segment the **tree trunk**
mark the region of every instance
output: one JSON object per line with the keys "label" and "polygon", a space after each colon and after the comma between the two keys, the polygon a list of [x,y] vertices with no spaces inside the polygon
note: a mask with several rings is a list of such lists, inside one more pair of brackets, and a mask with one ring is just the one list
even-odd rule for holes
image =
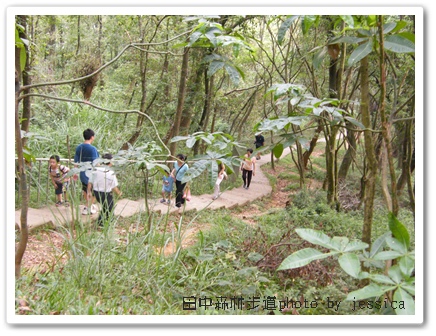
{"label": "tree trunk", "polygon": [[371,237],[373,217],[373,211],[375,191],[375,181],[377,173],[377,162],[375,154],[373,139],[372,133],[370,129],[372,127],[370,111],[369,110],[370,101],[369,90],[369,83],[368,56],[367,56],[361,60],[360,70],[361,74],[361,109],[362,123],[365,127],[364,136],[365,149],[367,164],[366,176],[364,178],[364,221],[362,233],[362,241],[370,245],[371,245]]}
{"label": "tree trunk", "polygon": [[195,110],[196,102],[199,101],[200,97],[202,94],[201,86],[202,82],[202,75],[204,70],[204,66],[201,62],[201,58],[203,54],[198,52],[199,51],[194,50],[194,55],[190,49],[191,59],[191,64],[198,67],[192,72],[187,80],[186,88],[185,103],[183,107],[179,129],[177,134],[174,133],[174,123],[167,132],[164,141],[167,145],[173,136],[177,135],[181,135],[185,136],[189,134],[189,130],[191,125],[192,115],[193,110]]}
{"label": "tree trunk", "polygon": [[[188,72],[189,48],[185,48],[183,57],[181,70],[179,87],[177,108],[174,122],[173,131],[173,137],[179,134],[180,125],[183,108],[186,94],[186,84]],[[169,148],[172,156],[176,156],[176,142],[171,143]]]}
{"label": "tree trunk", "polygon": [[76,52],[76,56],[79,55],[80,51],[81,43],[81,15],[78,15],[77,18],[77,43]]}
{"label": "tree trunk", "polygon": [[350,167],[354,160],[355,161],[357,144],[356,145],[355,131],[349,129],[355,127],[348,121],[346,121],[346,126],[348,127],[347,132],[347,136],[348,148],[344,156],[338,172],[338,182],[345,181]]}
{"label": "tree trunk", "polygon": [[[29,132],[30,121],[31,117],[31,102],[30,97],[26,97],[23,99],[23,103],[21,119],[21,131]],[[24,70],[21,75],[23,81],[23,85],[26,86],[31,84],[31,78],[29,74],[30,72],[30,60],[27,56]],[[27,32],[27,16],[18,16],[17,23],[24,26]],[[27,39],[27,36],[26,32],[20,32],[19,34],[20,38]],[[20,53],[15,52],[18,54],[18,65],[16,62],[15,67],[16,69],[20,69],[19,57]],[[22,139],[22,146],[25,147],[27,142],[27,137]],[[30,93],[30,90],[26,90],[22,93],[26,94]],[[28,47],[25,45],[27,55],[30,55],[28,51]]]}
{"label": "tree trunk", "polygon": [[310,142],[309,149],[303,153],[303,163],[304,169],[308,170],[307,166],[309,161],[310,156],[313,152],[316,146],[319,136],[323,129],[322,123],[318,121],[318,126],[313,137],[312,138]]}
{"label": "tree trunk", "polygon": [[405,127],[405,132],[403,142],[401,165],[402,172],[397,182],[397,194],[400,195],[406,184],[409,176],[413,171],[412,163],[413,151],[413,139],[411,135],[412,133],[412,125],[413,125],[412,121],[407,121]]}
{"label": "tree trunk", "polygon": [[396,179],[395,168],[393,160],[391,138],[391,124],[388,119],[386,115],[385,108],[386,102],[386,71],[385,67],[384,46],[383,23],[383,16],[378,16],[379,43],[380,45],[380,77],[381,75],[380,86],[381,91],[380,94],[380,117],[382,125],[382,135],[386,146],[387,156],[391,181],[392,213],[397,217],[399,209],[397,194],[397,188]]}
{"label": "tree trunk", "polygon": [[27,246],[28,236],[27,216],[28,212],[29,196],[27,184],[27,178],[25,168],[23,148],[21,138],[21,132],[19,120],[18,106],[19,104],[20,82],[17,70],[15,73],[15,137],[17,160],[17,177],[19,181],[21,197],[22,203],[21,203],[20,226],[20,239],[15,254],[15,277],[19,278],[21,274],[21,266],[23,257]]}
{"label": "tree trunk", "polygon": [[[331,206],[335,206],[339,211],[339,204],[337,194],[338,185],[337,178],[337,139],[336,139],[339,129],[339,125],[330,125],[325,122],[325,126],[326,132],[325,131],[326,143],[326,170],[327,192],[327,203]],[[334,52],[330,52],[329,82],[329,94],[330,98],[337,98],[338,90],[338,74],[337,70],[338,54]]]}
{"label": "tree trunk", "polygon": [[[204,87],[205,95],[204,93],[205,98],[203,108],[202,114],[197,128],[197,132],[204,131],[205,131],[204,127],[208,126],[206,121],[210,112],[211,101],[212,99],[213,81],[214,75],[210,78],[207,77],[207,69],[204,69]],[[193,152],[194,156],[198,154],[200,146],[200,142],[198,140],[193,147]]]}
{"label": "tree trunk", "polygon": [[384,196],[387,207],[390,212],[392,211],[392,198],[389,191],[388,184],[388,177],[387,179],[388,171],[388,164],[387,151],[385,142],[384,140],[382,146],[381,161],[381,185],[383,196]]}

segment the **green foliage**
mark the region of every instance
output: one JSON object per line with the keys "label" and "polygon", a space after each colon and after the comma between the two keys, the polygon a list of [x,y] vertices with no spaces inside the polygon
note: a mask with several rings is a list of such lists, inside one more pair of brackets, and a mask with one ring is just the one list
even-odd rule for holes
{"label": "green foliage", "polygon": [[226,172],[229,174],[234,173],[233,166],[239,166],[241,161],[238,157],[232,156],[233,148],[236,147],[243,148],[244,146],[235,141],[231,135],[221,132],[210,133],[204,132],[198,132],[188,136],[177,136],[171,139],[171,142],[186,141],[186,148],[192,148],[197,141],[202,141],[209,145],[212,150],[207,150],[205,155],[198,155],[189,161],[193,163],[185,175],[182,181],[184,183],[189,182],[201,175],[205,171],[209,171],[209,181],[210,185],[214,185],[218,175],[218,164],[223,163],[226,167]]}
{"label": "green foliage", "polygon": [[[369,252],[365,250],[369,245],[357,240],[351,242],[345,237],[335,237],[331,238],[320,231],[309,229],[296,229],[297,234],[303,239],[311,243],[327,249],[331,252],[324,253],[312,248],[307,248],[296,252],[286,258],[279,266],[278,270],[292,269],[304,266],[315,260],[319,260],[332,256],[338,256],[339,265],[349,275],[360,280],[367,279],[372,281],[369,285],[348,294],[346,300],[353,301],[380,297],[389,292],[394,291],[393,299],[396,303],[400,303],[400,309],[396,309],[394,313],[407,315],[414,314],[415,308],[413,296],[415,295],[414,287],[415,279],[412,275],[414,270],[414,251],[409,251],[410,244],[408,231],[401,222],[396,219],[394,215],[389,214],[389,226],[393,237],[389,234],[385,234],[377,239]],[[387,260],[395,259],[397,264],[389,268],[388,275],[376,273],[370,273],[361,269],[361,260],[368,266],[380,266],[372,261]],[[390,250],[382,250],[386,245]],[[355,254],[358,250],[361,254]]]}
{"label": "green foliage", "polygon": [[15,47],[19,49],[20,49],[20,67],[22,72],[24,70],[27,58],[26,46],[29,47],[29,40],[20,38],[19,33],[25,31],[24,27],[18,24],[15,24]]}
{"label": "green foliage", "polygon": [[[379,47],[379,38],[377,29],[373,28],[376,26],[376,18],[368,15],[367,20],[368,27],[362,28],[361,26],[354,29],[359,37],[342,36],[338,38],[336,37],[331,40],[328,44],[347,43],[352,43],[354,44],[359,43],[359,45],[351,54],[348,59],[348,66],[352,66],[368,55]],[[384,49],[396,53],[414,53],[415,50],[413,34],[408,33],[406,37],[400,34],[402,33],[395,34],[407,25],[404,21],[400,21],[396,22],[391,22],[387,23],[383,26],[384,42]],[[391,36],[387,34],[392,33]]]}

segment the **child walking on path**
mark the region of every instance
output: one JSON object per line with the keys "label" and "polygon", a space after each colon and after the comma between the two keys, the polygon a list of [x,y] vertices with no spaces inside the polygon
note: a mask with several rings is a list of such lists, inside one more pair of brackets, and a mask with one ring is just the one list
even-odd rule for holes
{"label": "child walking on path", "polygon": [[122,194],[118,187],[118,181],[114,171],[108,168],[112,166],[111,160],[113,156],[110,154],[105,154],[102,158],[108,161],[104,162],[104,166],[97,166],[88,181],[87,190],[87,197],[90,201],[94,195],[96,199],[102,206],[97,223],[101,227],[106,223],[110,221],[113,213],[114,203],[112,192],[113,190],[120,197]]}
{"label": "child walking on path", "polygon": [[[70,178],[65,178],[65,175],[71,170],[66,166],[60,164],[60,159],[58,155],[52,155],[49,160],[49,175],[51,179],[53,185],[55,189],[56,201],[56,206],[58,207],[64,204],[68,206],[67,196],[66,192],[69,184]],[[65,199],[65,203],[63,203],[63,194]]]}
{"label": "child walking on path", "polygon": [[166,175],[163,176],[162,196],[161,203],[165,203],[168,205],[172,204],[171,203],[171,194],[173,190],[174,179],[170,174],[169,172],[166,172]]}
{"label": "child walking on path", "polygon": [[218,175],[217,179],[215,183],[214,193],[212,199],[215,200],[220,196],[220,185],[223,180],[227,178],[227,175],[225,171],[225,165],[222,163],[220,163],[219,168],[220,169]]}
{"label": "child walking on path", "polygon": [[244,161],[243,161],[240,169],[242,172],[242,178],[244,182],[243,189],[248,189],[251,183],[252,176],[255,176],[256,159],[255,157],[251,157],[252,152],[253,154],[253,149],[249,148],[244,156]]}

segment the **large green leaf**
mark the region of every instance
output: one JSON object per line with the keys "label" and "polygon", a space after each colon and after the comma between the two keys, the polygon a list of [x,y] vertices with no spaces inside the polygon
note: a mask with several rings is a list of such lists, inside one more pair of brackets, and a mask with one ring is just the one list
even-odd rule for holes
{"label": "large green leaf", "polygon": [[374,255],[373,258],[375,260],[388,260],[395,259],[402,256],[404,254],[394,251],[383,251]]}
{"label": "large green leaf", "polygon": [[385,275],[381,274],[370,274],[369,277],[372,280],[379,283],[390,285],[395,285],[396,283],[389,277]]}
{"label": "large green leaf", "polygon": [[401,272],[400,267],[397,265],[393,265],[395,266],[390,267],[388,271],[388,274],[391,279],[396,283],[398,284],[403,280],[403,276]]}
{"label": "large green leaf", "polygon": [[332,238],[330,242],[333,247],[334,245],[334,249],[337,251],[343,252],[348,244],[349,243],[349,239],[346,237],[340,237],[336,236]]}
{"label": "large green leaf", "polygon": [[299,18],[299,15],[295,15],[287,18],[281,25],[279,29],[277,38],[279,45],[281,45],[288,30],[291,26],[294,21]]}
{"label": "large green leaf", "polygon": [[274,155],[277,159],[280,158],[283,153],[284,149],[284,147],[282,143],[279,143],[275,145],[273,149],[273,153]]}
{"label": "large green leaf", "polygon": [[398,264],[400,268],[402,273],[407,276],[410,276],[415,267],[415,261],[414,257],[410,255],[407,255],[401,258],[400,257]]}
{"label": "large green leaf", "polygon": [[415,34],[408,32],[402,32],[398,34],[396,35],[398,35],[405,38],[406,39],[410,41],[414,44],[415,44]]}
{"label": "large green leaf", "polygon": [[405,290],[410,294],[414,296],[415,296],[415,286],[413,282],[411,283],[407,282],[409,283],[405,283],[401,284],[401,288]]}
{"label": "large green leaf", "polygon": [[347,116],[345,116],[344,119],[345,119],[354,125],[363,130],[365,129],[365,127],[361,122],[354,118]]}
{"label": "large green leaf", "polygon": [[192,33],[190,37],[189,46],[192,46],[203,34],[201,32],[197,31],[193,33]]}
{"label": "large green leaf", "polygon": [[341,267],[346,273],[355,278],[359,278],[359,274],[361,271],[361,267],[359,259],[357,255],[353,253],[348,253],[341,255],[338,259],[339,263]]}
{"label": "large green leaf", "polygon": [[397,315],[414,315],[415,313],[415,302],[412,296],[404,290],[402,288],[398,288],[395,292],[393,296],[393,300],[392,305]]}
{"label": "large green leaf", "polygon": [[311,229],[296,229],[297,234],[303,239],[308,241],[313,244],[319,245],[326,248],[338,251],[337,246],[335,246],[332,242],[330,237],[329,237],[325,234],[323,232]]}
{"label": "large green leaf", "polygon": [[397,219],[393,213],[389,213],[389,228],[392,233],[392,234],[400,243],[404,244],[405,248],[409,250],[410,244],[410,237],[406,227]]}
{"label": "large green leaf", "polygon": [[341,19],[350,27],[353,28],[354,26],[354,20],[352,15],[340,15]]}
{"label": "large green leaf", "polygon": [[191,165],[185,174],[182,180],[182,183],[186,183],[197,177],[207,169],[207,166],[209,162],[208,160],[200,160],[195,162],[192,166]]}
{"label": "large green leaf", "polygon": [[383,25],[383,34],[386,34],[390,32],[395,28],[396,28],[397,24],[396,22],[390,22]]}
{"label": "large green leaf", "polygon": [[407,22],[403,21],[397,21],[396,23],[396,27],[390,32],[393,33],[394,33],[406,27],[407,26]]}
{"label": "large green leaf", "polygon": [[235,86],[237,86],[239,83],[240,78],[240,74],[238,70],[234,66],[227,64],[224,65],[225,69],[227,72],[230,78],[230,79]]}
{"label": "large green leaf", "polygon": [[354,44],[362,42],[369,39],[362,37],[344,36],[342,36],[331,39],[329,42],[329,44],[336,44],[341,43]]}
{"label": "large green leaf", "polygon": [[391,233],[389,232],[387,232],[375,240],[373,244],[372,243],[371,248],[369,256],[371,258],[378,253],[383,250],[383,248],[386,244],[386,238],[390,237]]}
{"label": "large green leaf", "polygon": [[26,50],[24,46],[20,48],[20,66],[22,72],[25,68],[27,56]]}
{"label": "large green leaf", "polygon": [[186,145],[188,148],[192,148],[195,144],[197,140],[197,138],[195,137],[191,137],[186,141]]}
{"label": "large green leaf", "polygon": [[328,253],[323,253],[315,249],[311,248],[306,248],[296,252],[284,259],[280,265],[277,270],[283,270],[292,269],[304,266],[315,260],[323,259],[328,257],[332,254]]}
{"label": "large green leaf", "polygon": [[209,179],[210,185],[214,185],[217,179],[218,175],[218,165],[216,161],[215,160],[211,160],[213,161],[210,161],[208,172],[209,172]]}
{"label": "large green leaf", "polygon": [[407,253],[407,249],[405,245],[395,238],[391,237],[386,238],[386,242],[389,248],[390,248],[394,251],[400,253],[401,255],[405,255]]}
{"label": "large green leaf", "polygon": [[349,252],[359,250],[363,250],[367,248],[368,246],[368,244],[361,241],[353,241],[349,243],[348,243],[344,250],[344,252]]}
{"label": "large green leaf", "polygon": [[390,35],[385,37],[384,46],[386,50],[389,50],[393,52],[400,53],[411,53],[415,52],[415,46],[413,42],[412,42],[408,39],[400,35]]}
{"label": "large green leaf", "polygon": [[207,74],[209,78],[210,77],[216,73],[219,70],[225,66],[225,62],[218,60],[213,60],[209,65],[209,66]]}
{"label": "large green leaf", "polygon": [[370,39],[365,43],[360,45],[353,51],[348,60],[348,66],[352,66],[371,53],[373,45],[372,40]]}
{"label": "large green leaf", "polygon": [[310,28],[317,22],[318,18],[318,16],[316,15],[305,15],[302,22],[302,27],[303,35],[306,35]]}
{"label": "large green leaf", "polygon": [[171,143],[175,142],[182,141],[186,140],[190,138],[190,136],[177,136],[173,137],[170,141]]}
{"label": "large green leaf", "polygon": [[381,287],[376,284],[372,283],[367,286],[355,291],[349,293],[347,296],[346,300],[348,301],[361,300],[369,298],[378,297],[382,295],[383,295],[384,291]]}
{"label": "large green leaf", "polygon": [[322,63],[327,53],[328,48],[326,47],[328,46],[325,46],[319,50],[314,54],[313,59],[313,64],[316,70],[317,69],[318,69]]}

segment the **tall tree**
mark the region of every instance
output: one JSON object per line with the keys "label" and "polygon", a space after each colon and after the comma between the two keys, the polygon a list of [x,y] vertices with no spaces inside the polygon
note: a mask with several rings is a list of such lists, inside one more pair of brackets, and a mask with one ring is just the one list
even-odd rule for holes
{"label": "tall tree", "polygon": [[[182,61],[180,76],[179,88],[178,93],[177,108],[174,120],[173,129],[173,134],[175,135],[179,134],[180,125],[186,94],[186,83],[188,75],[189,53],[189,48],[185,46]],[[176,156],[176,142],[172,142],[169,147],[172,156]]]}
{"label": "tall tree", "polygon": [[367,165],[367,170],[364,179],[365,183],[364,194],[364,220],[362,234],[362,241],[370,245],[371,245],[371,238],[373,218],[373,212],[375,189],[375,182],[377,174],[377,163],[374,146],[373,135],[371,130],[372,126],[371,116],[369,106],[370,106],[369,83],[369,56],[365,56],[361,61],[360,69],[361,79],[360,85],[361,89],[361,97],[360,101],[361,109],[362,122],[365,127],[364,136],[365,150]]}

